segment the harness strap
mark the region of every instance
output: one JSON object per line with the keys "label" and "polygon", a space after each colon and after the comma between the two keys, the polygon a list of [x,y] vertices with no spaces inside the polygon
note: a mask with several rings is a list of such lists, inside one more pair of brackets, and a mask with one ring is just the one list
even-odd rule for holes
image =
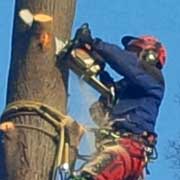
{"label": "harness strap", "polygon": [[1,119],[5,119],[3,117],[11,113],[19,111],[26,111],[24,110],[30,111],[34,111],[38,113],[40,115],[44,117],[51,123],[56,127],[59,128],[59,122],[65,124],[69,123],[73,121],[70,117],[65,115],[54,108],[52,108],[52,107],[40,102],[25,100],[19,100],[21,101],[16,101],[12,103],[8,104],[3,114]]}
{"label": "harness strap", "polygon": [[[94,130],[95,135],[97,139],[97,142],[106,141],[108,141],[108,138],[112,140],[113,141],[117,140],[121,138],[130,138],[136,141],[144,144],[145,146],[145,150],[147,155],[146,162],[149,162],[153,160],[156,160],[158,157],[157,151],[155,147],[157,141],[155,136],[154,135],[150,135],[144,133],[141,135],[129,133],[125,133],[115,132],[111,129],[105,129],[101,128],[103,129],[98,129]],[[153,138],[152,136],[153,136],[155,137]],[[93,131],[92,129],[91,131]]]}

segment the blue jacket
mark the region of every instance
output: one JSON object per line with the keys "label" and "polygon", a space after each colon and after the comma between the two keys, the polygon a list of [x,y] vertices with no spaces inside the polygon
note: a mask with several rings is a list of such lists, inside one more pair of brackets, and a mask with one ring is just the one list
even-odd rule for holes
{"label": "blue jacket", "polygon": [[115,82],[116,91],[116,95],[118,99],[117,104],[112,108],[111,117],[112,115],[113,126],[116,130],[123,131],[133,132],[138,134],[146,131],[151,133],[155,133],[154,130],[159,110],[160,105],[164,94],[164,79],[160,69],[148,64],[147,62],[139,60],[136,54],[122,49],[115,45],[104,42],[100,39],[96,39],[93,43],[94,50],[98,52],[105,60],[110,66],[114,70],[124,78],[117,82]]}

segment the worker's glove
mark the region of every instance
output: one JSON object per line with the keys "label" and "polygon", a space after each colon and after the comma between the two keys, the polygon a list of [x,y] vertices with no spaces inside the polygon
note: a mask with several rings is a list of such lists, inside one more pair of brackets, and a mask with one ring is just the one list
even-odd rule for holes
{"label": "worker's glove", "polygon": [[93,39],[91,35],[91,32],[89,28],[87,23],[85,24],[84,24],[76,31],[75,38],[74,38],[77,42],[78,40],[78,43],[82,45],[87,44],[91,45],[93,41]]}

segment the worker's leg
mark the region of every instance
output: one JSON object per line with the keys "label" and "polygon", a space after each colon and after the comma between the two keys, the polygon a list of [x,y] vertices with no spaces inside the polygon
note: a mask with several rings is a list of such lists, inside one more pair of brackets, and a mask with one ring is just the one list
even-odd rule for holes
{"label": "worker's leg", "polygon": [[114,143],[105,145],[103,145],[103,149],[96,154],[94,156],[82,169],[82,176],[87,176],[87,179],[92,180],[126,180],[130,179],[133,180],[137,180],[140,175],[141,174],[144,167],[144,153],[144,147],[142,144],[138,143],[133,140],[127,138],[123,138],[118,141],[119,142]]}

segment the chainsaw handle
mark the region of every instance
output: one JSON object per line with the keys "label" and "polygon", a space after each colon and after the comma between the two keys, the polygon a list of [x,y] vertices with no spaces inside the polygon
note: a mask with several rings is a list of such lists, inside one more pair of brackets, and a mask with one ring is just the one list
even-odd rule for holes
{"label": "chainsaw handle", "polygon": [[89,29],[89,24],[87,23],[83,23],[85,24],[82,24],[80,28],[85,29]]}
{"label": "chainsaw handle", "polygon": [[81,25],[80,28],[77,29],[74,37],[73,40],[75,43],[79,43],[82,47],[83,46],[86,44],[91,44],[93,40],[93,38],[91,36],[91,32],[89,28],[89,24],[87,23],[85,23]]}

